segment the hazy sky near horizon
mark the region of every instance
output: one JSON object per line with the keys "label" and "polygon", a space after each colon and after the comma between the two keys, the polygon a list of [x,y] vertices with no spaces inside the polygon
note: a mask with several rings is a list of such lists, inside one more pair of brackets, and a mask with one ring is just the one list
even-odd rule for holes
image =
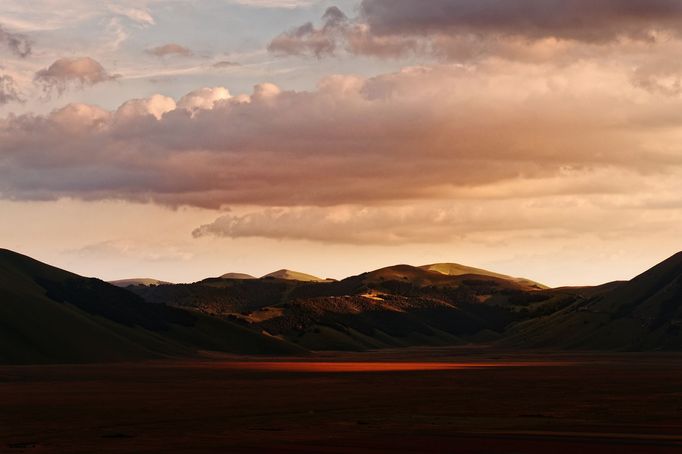
{"label": "hazy sky near horizon", "polygon": [[457,262],[530,278],[552,285],[592,284],[631,277],[682,249],[682,53],[682,2],[669,0],[244,0],[2,0],[0,12],[0,245],[76,272],[105,279],[151,277],[183,283],[232,271],[260,275],[284,267],[327,277],[339,278],[395,263]]}

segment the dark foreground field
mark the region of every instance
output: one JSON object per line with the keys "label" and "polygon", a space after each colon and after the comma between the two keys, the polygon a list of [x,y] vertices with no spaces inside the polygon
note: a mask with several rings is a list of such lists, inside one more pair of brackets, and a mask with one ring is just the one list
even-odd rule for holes
{"label": "dark foreground field", "polygon": [[0,451],[21,453],[66,452],[72,453],[145,452],[181,453],[221,452],[334,453],[364,452],[543,453],[665,453],[682,452],[682,355],[658,354],[569,355],[509,354],[495,355],[459,350],[415,350],[408,352],[331,355],[274,363],[216,358],[204,361],[72,366],[16,366],[0,368]]}

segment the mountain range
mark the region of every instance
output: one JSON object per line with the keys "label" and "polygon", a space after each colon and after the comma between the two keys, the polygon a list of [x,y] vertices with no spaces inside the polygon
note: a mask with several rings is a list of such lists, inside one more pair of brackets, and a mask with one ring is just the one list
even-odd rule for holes
{"label": "mountain range", "polygon": [[116,285],[70,273],[8,250],[0,250],[0,363],[40,363],[118,361],[195,355],[203,350],[240,354],[295,354],[323,350],[361,350],[415,346],[485,344],[499,349],[682,350],[682,252],[631,280],[590,287],[548,288],[536,282],[457,264],[436,264],[421,266],[397,265],[334,281],[284,269],[260,278],[234,273],[189,284],[170,284],[154,280],[116,281]]}

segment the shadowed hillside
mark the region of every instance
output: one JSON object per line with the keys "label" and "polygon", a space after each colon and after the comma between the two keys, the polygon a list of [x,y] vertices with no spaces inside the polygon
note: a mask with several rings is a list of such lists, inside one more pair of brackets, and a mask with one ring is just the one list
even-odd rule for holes
{"label": "shadowed hillside", "polygon": [[629,281],[605,285],[595,293],[595,287],[576,299],[574,303],[555,313],[522,323],[510,330],[508,338],[504,340],[505,345],[556,348],[576,348],[594,350],[653,350],[682,350],[682,253],[678,253],[667,260]]}
{"label": "shadowed hillside", "polygon": [[50,266],[11,251],[0,249],[0,363],[11,363],[116,361],[192,354],[197,350],[213,350],[237,353],[290,353],[298,350],[284,342],[265,336],[233,323],[161,304],[149,304],[133,293],[96,279],[85,278]]}

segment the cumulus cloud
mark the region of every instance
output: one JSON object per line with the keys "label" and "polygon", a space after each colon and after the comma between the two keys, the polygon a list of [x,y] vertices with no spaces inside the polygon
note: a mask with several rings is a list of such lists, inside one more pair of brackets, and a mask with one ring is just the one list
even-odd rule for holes
{"label": "cumulus cloud", "polygon": [[150,116],[157,120],[161,119],[165,113],[173,111],[176,107],[176,103],[174,99],[163,95],[156,94],[148,98],[133,99],[125,102],[116,110],[116,119],[120,121],[135,121],[145,117]]}
{"label": "cumulus cloud", "polygon": [[173,56],[177,56],[188,57],[193,55],[193,52],[188,48],[184,46],[180,45],[176,43],[170,43],[152,48],[147,50],[147,53],[159,57]]}
{"label": "cumulus cloud", "polygon": [[15,82],[11,76],[7,75],[0,75],[0,106],[12,102],[21,102],[22,100]]}
{"label": "cumulus cloud", "polygon": [[57,60],[47,68],[39,71],[34,75],[34,80],[42,86],[45,92],[56,92],[61,93],[71,86],[82,87],[89,86],[112,80],[118,77],[107,72],[103,66],[95,60],[89,57],[77,57],[73,58],[62,58]]}
{"label": "cumulus cloud", "polygon": [[212,110],[216,102],[231,99],[230,91],[223,87],[213,87],[211,88],[202,88],[191,92],[182,97],[177,104],[178,107],[193,111],[200,109],[203,110]]}
{"label": "cumulus cloud", "polygon": [[11,52],[20,57],[24,58],[31,54],[32,50],[32,42],[24,35],[7,31],[0,24],[0,44],[5,45]]}
{"label": "cumulus cloud", "polygon": [[514,59],[542,59],[572,50],[579,57],[585,57],[585,50],[626,42],[648,45],[674,38],[678,39],[682,33],[682,3],[672,0],[606,0],[597,2],[586,0],[520,0],[516,1],[478,0],[363,0],[359,9],[359,15],[352,20],[333,21],[326,14],[321,27],[308,23],[279,35],[270,44],[271,51],[281,54],[309,54],[317,56],[328,55],[342,48],[354,54],[394,57],[416,52],[446,58],[460,60],[480,59],[491,55]]}
{"label": "cumulus cloud", "polygon": [[[293,92],[268,83],[257,86],[251,94],[232,95],[223,87],[199,89],[178,100],[160,95],[128,101],[114,112],[88,105],[72,105],[45,115],[13,115],[0,120],[0,197],[33,200],[73,197],[81,199],[118,199],[215,208],[231,205],[294,206],[376,205],[439,198],[463,199],[480,197],[484,188],[502,198],[518,197],[519,187],[504,187],[509,182],[531,182],[554,176],[566,182],[557,192],[568,193],[611,190],[598,176],[577,187],[577,179],[601,169],[615,169],[608,181],[624,181],[625,171],[651,175],[678,174],[682,159],[678,138],[680,100],[670,99],[667,112],[661,112],[657,96],[632,89],[627,73],[584,65],[538,74],[536,69],[521,65],[501,71],[495,67],[468,68],[454,65],[430,68],[418,67],[376,77],[336,76],[321,80],[318,90]],[[526,192],[540,197],[548,191],[548,185],[531,186]]]}

